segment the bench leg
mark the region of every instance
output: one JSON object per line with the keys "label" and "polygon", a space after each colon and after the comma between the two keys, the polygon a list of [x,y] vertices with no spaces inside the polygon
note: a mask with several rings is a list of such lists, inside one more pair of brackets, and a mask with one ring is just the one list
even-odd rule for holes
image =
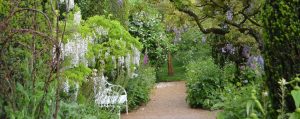
{"label": "bench leg", "polygon": [[121,119],[121,110],[119,108],[119,113],[118,116],[119,114],[119,119]]}
{"label": "bench leg", "polygon": [[126,100],[126,113],[128,116],[128,102]]}

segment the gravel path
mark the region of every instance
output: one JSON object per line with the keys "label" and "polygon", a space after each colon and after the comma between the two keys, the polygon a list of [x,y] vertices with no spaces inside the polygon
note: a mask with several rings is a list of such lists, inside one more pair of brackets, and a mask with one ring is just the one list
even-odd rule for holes
{"label": "gravel path", "polygon": [[122,114],[122,119],[215,119],[216,117],[216,112],[209,111],[198,109],[193,109],[189,108],[189,107],[185,100],[186,94],[185,82],[181,81],[179,82],[173,82],[161,83],[157,84],[155,88],[152,93],[150,102],[145,106],[140,107],[139,109],[132,112],[127,115],[126,114]]}

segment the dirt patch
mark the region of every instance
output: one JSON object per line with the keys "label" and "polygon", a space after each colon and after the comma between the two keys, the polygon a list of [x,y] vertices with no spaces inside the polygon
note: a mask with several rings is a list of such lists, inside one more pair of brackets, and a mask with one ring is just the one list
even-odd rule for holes
{"label": "dirt patch", "polygon": [[173,82],[161,83],[157,84],[155,88],[152,93],[150,102],[145,106],[140,107],[139,109],[129,113],[128,115],[124,114],[121,115],[122,119],[215,119],[216,117],[216,111],[210,111],[198,109],[191,109],[188,105],[185,100],[186,95],[185,91],[186,91],[184,80],[179,82]]}

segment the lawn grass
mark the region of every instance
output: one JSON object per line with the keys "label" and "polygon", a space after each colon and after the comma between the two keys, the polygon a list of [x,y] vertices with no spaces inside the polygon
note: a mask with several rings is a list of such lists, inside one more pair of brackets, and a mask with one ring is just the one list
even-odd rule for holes
{"label": "lawn grass", "polygon": [[176,81],[185,80],[185,68],[183,64],[183,63],[180,62],[175,59],[173,59],[172,64],[173,62],[174,74],[173,76],[168,76],[168,66],[167,62],[165,63],[157,73],[158,77],[157,78],[157,82],[165,82]]}

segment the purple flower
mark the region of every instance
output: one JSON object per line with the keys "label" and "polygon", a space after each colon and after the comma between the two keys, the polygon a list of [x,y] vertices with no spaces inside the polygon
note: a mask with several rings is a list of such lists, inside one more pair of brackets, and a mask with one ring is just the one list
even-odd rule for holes
{"label": "purple flower", "polygon": [[148,64],[148,60],[149,60],[147,53],[146,55],[145,53],[143,61],[145,65]]}
{"label": "purple flower", "polygon": [[258,63],[263,70],[264,68],[264,60],[262,56],[260,56],[262,55],[258,56]]}
{"label": "purple flower", "polygon": [[122,6],[123,4],[123,0],[119,0],[117,1],[119,6]]}

